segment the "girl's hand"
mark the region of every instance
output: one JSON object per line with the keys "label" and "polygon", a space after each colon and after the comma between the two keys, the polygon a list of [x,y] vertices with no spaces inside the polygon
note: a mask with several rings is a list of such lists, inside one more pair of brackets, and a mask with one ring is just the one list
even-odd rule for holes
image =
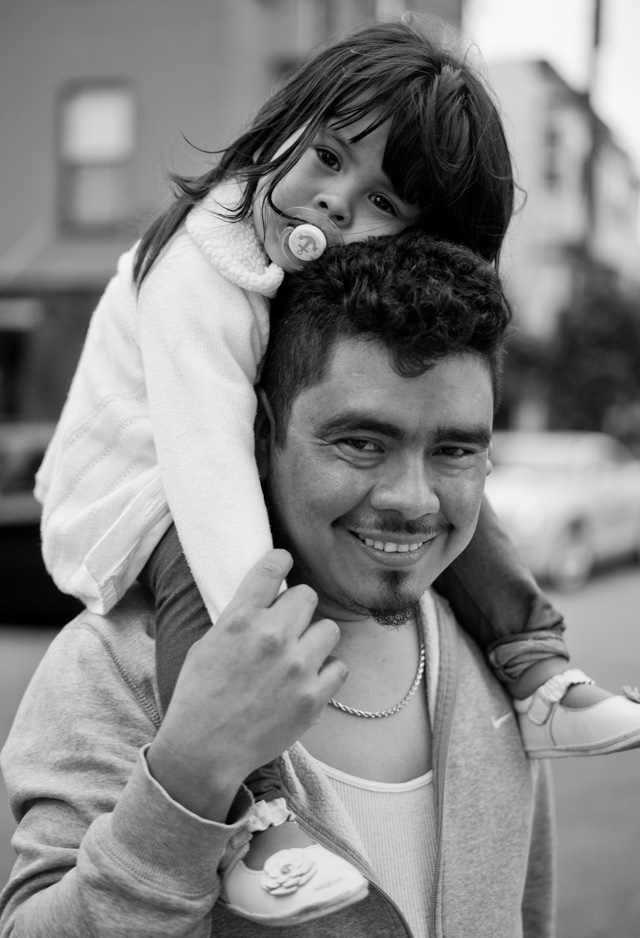
{"label": "girl's hand", "polygon": [[329,656],[341,636],[337,624],[327,619],[311,622],[318,601],[314,590],[302,584],[277,594],[293,563],[285,550],[270,550],[247,574],[228,607],[208,633],[191,647],[179,677],[166,717],[146,756],[152,774],[173,799],[200,816],[223,823],[242,781],[255,769],[279,755],[316,721],[330,697],[335,695],[346,678],[346,666]]}

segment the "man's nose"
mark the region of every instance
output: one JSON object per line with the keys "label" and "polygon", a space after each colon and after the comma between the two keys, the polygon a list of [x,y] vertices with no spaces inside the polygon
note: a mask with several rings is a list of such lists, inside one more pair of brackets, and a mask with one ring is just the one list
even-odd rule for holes
{"label": "man's nose", "polygon": [[370,497],[370,505],[377,510],[394,510],[407,519],[415,519],[428,514],[436,514],[440,509],[440,501],[429,469],[422,460],[412,460],[389,466],[383,477],[379,479],[373,488]]}

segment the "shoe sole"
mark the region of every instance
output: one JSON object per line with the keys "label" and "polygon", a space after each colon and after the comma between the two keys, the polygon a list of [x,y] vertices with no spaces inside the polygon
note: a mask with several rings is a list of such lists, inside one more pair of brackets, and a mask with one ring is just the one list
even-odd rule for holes
{"label": "shoe sole", "polygon": [[366,882],[355,892],[341,898],[331,905],[324,904],[307,908],[295,916],[280,917],[262,916],[251,914],[225,902],[220,903],[229,911],[248,920],[268,926],[281,927],[295,926],[342,910],[367,897],[370,883]]}
{"label": "shoe sole", "polygon": [[545,749],[525,749],[526,755],[530,758],[564,758],[602,755],[625,751],[640,747],[640,732],[630,736],[624,737],[613,742],[606,743],[599,747],[586,747],[582,749],[568,748],[562,749],[558,747]]}

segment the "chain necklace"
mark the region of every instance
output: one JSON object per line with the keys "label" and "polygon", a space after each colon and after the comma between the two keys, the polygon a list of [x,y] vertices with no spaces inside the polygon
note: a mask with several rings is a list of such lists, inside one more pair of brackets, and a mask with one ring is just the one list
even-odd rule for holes
{"label": "chain necklace", "polygon": [[420,641],[420,655],[418,669],[412,685],[404,698],[396,705],[383,711],[365,711],[350,707],[332,698],[328,703],[335,708],[343,712],[353,716],[372,719],[389,717],[402,710],[408,703],[415,693],[422,680],[425,667],[425,649],[421,638]]}

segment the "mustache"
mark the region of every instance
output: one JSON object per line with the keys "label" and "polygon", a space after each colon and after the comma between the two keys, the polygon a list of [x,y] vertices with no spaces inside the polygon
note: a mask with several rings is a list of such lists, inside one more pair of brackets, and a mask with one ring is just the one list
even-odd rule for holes
{"label": "mustache", "polygon": [[411,536],[423,535],[428,537],[452,531],[452,525],[442,521],[436,521],[424,518],[412,519],[387,518],[379,517],[368,517],[358,518],[357,523],[347,525],[360,531]]}

